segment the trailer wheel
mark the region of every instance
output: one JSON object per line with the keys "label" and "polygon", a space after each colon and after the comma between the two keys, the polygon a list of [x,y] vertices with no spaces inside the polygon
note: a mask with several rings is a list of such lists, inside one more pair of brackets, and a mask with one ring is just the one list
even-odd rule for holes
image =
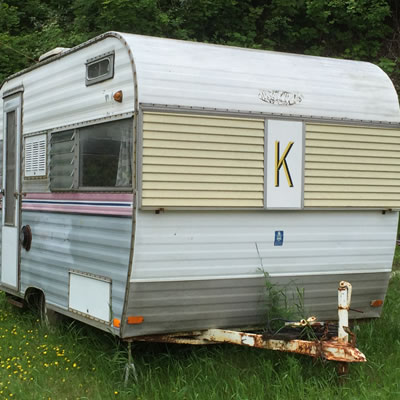
{"label": "trailer wheel", "polygon": [[46,304],[44,292],[40,290],[35,288],[31,288],[26,291],[25,297],[25,301],[29,309],[38,315],[40,322],[48,327],[57,323],[61,319],[61,315],[53,310],[48,309]]}
{"label": "trailer wheel", "polygon": [[25,294],[25,301],[29,309],[37,315],[39,320],[43,323],[47,324],[45,295],[41,290],[34,288],[29,288]]}

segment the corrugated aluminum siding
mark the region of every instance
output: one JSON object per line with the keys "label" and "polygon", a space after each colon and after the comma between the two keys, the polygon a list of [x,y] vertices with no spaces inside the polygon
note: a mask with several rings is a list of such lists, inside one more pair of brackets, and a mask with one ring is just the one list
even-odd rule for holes
{"label": "corrugated aluminum siding", "polygon": [[159,207],[173,206],[222,207],[263,207],[264,179],[264,120],[253,119],[145,112],[143,116],[143,151],[142,206]]}
{"label": "corrugated aluminum siding", "polygon": [[[30,72],[12,79],[4,84],[3,91],[23,84],[24,88],[23,99],[23,133],[26,134],[64,126],[103,118],[124,113],[133,112],[134,106],[134,93],[133,70],[127,49],[119,39],[108,37],[101,41],[81,49],[66,56],[35,69]],[[115,51],[115,65],[113,78],[90,86],[85,86],[85,63],[89,59],[111,51]],[[119,90],[123,90],[123,102],[119,103],[113,100],[112,94]]]}
{"label": "corrugated aluminum siding", "polygon": [[[254,113],[261,112],[280,114],[283,118],[287,115],[308,116],[371,121],[382,121],[400,123],[400,111],[396,92],[389,78],[379,67],[365,62],[299,55],[183,41],[126,34],[122,34],[132,50],[137,70],[139,103],[143,103],[189,107],[199,107],[214,108],[221,110],[237,110]],[[262,95],[275,91],[279,93],[287,92],[302,95],[302,101],[289,106],[273,100],[263,102]]]}
{"label": "corrugated aluminum siding", "polygon": [[[377,297],[382,298],[386,291],[394,253],[398,213],[383,213],[376,211],[359,211],[355,212],[335,211],[277,211],[273,212],[243,211],[167,211],[159,214],[149,211],[139,211],[137,217],[136,240],[127,315],[144,315],[143,325],[128,328],[126,335],[133,335],[215,327],[244,325],[259,322],[263,304],[264,271],[269,274],[271,281],[281,283],[296,282],[295,286],[305,287],[307,306],[318,311],[319,318],[335,317],[337,310],[337,285],[340,280],[347,279],[354,285],[356,295],[354,303],[367,312],[363,316],[376,316],[376,310],[370,310],[369,302]],[[283,246],[274,246],[274,238],[276,230],[284,230]]]}
{"label": "corrugated aluminum siding", "polygon": [[[214,328],[247,328],[253,326],[265,327],[269,301],[265,289],[265,280],[261,278],[211,280],[131,283],[127,315],[140,315],[145,317],[142,325],[127,325],[123,333],[123,337]],[[304,302],[304,314],[308,316],[315,315],[320,320],[337,320],[337,290],[340,280],[344,278],[353,284],[352,308],[363,311],[363,315],[350,311],[350,318],[370,318],[379,316],[382,309],[370,308],[370,301],[385,298],[390,273],[370,273],[372,274],[326,275],[318,275],[298,277],[272,277],[268,280],[274,285],[276,290],[281,289],[285,294],[289,304],[293,307]]]}
{"label": "corrugated aluminum siding", "polygon": [[112,280],[112,302],[111,306],[114,317],[121,318],[125,293],[129,259],[132,220],[128,218],[119,218],[71,214],[31,212],[22,212],[22,225],[29,224],[32,230],[32,246],[29,252],[21,249],[21,290],[23,294],[28,287],[41,288],[44,292],[48,303],[68,310],[68,295],[69,269],[107,277]]}
{"label": "corrugated aluminum siding", "polygon": [[399,157],[400,145],[400,130],[391,129],[332,125],[308,124],[306,126],[305,186],[304,191],[304,207],[359,207],[400,208],[400,161]]}

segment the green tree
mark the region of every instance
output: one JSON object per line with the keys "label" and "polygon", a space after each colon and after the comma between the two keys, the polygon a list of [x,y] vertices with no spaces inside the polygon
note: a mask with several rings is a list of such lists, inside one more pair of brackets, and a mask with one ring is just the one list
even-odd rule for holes
{"label": "green tree", "polygon": [[72,0],[0,0],[0,80],[32,63],[43,53],[57,46],[71,47],[106,31],[113,30],[142,34],[281,51],[370,61],[380,65],[391,77],[400,91],[400,2],[396,0],[186,0]]}

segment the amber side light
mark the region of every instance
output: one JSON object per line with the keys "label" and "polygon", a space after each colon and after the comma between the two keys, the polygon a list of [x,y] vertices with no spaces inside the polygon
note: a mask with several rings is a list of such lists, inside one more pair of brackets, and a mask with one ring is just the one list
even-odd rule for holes
{"label": "amber side light", "polygon": [[118,90],[120,91],[115,92],[113,96],[114,100],[117,102],[122,102],[123,98],[123,94],[122,90]]}
{"label": "amber side light", "polygon": [[119,319],[115,318],[114,317],[113,322],[114,327],[115,327],[119,328],[121,324],[121,321]]}
{"label": "amber side light", "polygon": [[383,300],[378,299],[380,300],[375,300],[371,301],[370,306],[373,307],[381,307],[383,304]]}
{"label": "amber side light", "polygon": [[141,324],[144,320],[143,316],[131,316],[127,318],[127,320],[128,324],[132,325],[133,324]]}

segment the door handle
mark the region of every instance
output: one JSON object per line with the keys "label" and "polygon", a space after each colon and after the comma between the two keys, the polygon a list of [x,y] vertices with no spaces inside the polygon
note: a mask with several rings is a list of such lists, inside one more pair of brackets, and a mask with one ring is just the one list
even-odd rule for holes
{"label": "door handle", "polygon": [[17,192],[14,192],[14,196],[17,200],[19,196],[24,197],[26,196],[26,193],[22,192],[21,193]]}
{"label": "door handle", "polygon": [[5,196],[5,190],[3,187],[0,192],[1,195],[4,196]]}

